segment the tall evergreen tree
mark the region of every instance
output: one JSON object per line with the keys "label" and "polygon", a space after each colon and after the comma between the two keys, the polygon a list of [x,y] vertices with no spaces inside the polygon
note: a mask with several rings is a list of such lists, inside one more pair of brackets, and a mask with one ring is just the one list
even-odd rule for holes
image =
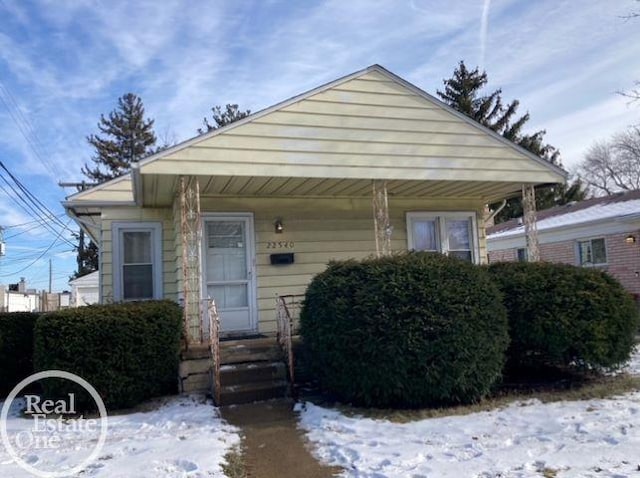
{"label": "tall evergreen tree", "polygon": [[143,103],[140,97],[132,93],[127,93],[118,99],[118,106],[106,117],[102,114],[97,127],[102,135],[91,134],[86,140],[95,148],[95,155],[91,158],[93,166],[85,164],[82,170],[83,174],[92,181],[100,183],[127,173],[130,169],[132,163],[137,161],[153,151],[156,141],[156,136],[153,130],[154,120],[145,118],[145,112]]}
{"label": "tall evergreen tree", "polygon": [[209,131],[215,130],[222,127],[239,120],[251,114],[251,110],[240,110],[238,104],[227,104],[223,110],[221,106],[214,106],[212,109],[212,122],[209,122],[208,118],[203,118],[203,128],[198,129],[198,134],[203,134]]}
{"label": "tall evergreen tree", "polygon": [[74,279],[95,271],[99,269],[99,256],[98,258],[99,251],[97,246],[94,242],[90,240],[87,246],[84,231],[80,230],[79,233],[74,233],[73,236],[78,241],[78,245],[73,248],[76,253],[77,269],[70,279]]}
{"label": "tall evergreen tree", "polygon": [[[518,117],[519,100],[514,100],[505,105],[502,98],[502,90],[498,89],[488,93],[483,92],[489,80],[485,71],[481,72],[476,68],[470,71],[461,60],[450,78],[443,80],[445,90],[436,92],[442,101],[507,139],[553,164],[561,166],[560,153],[555,147],[544,142],[546,131],[542,130],[529,134],[523,133],[523,128],[530,118],[529,112]],[[539,210],[584,199],[587,193],[582,183],[578,180],[569,185],[544,186],[536,189],[536,205]],[[513,198],[508,201],[507,206],[496,216],[496,222],[501,222],[522,215],[521,198]]]}
{"label": "tall evergreen tree", "polygon": [[[94,147],[95,152],[91,159],[92,165],[85,164],[82,169],[82,173],[93,183],[101,183],[127,173],[130,169],[132,163],[155,151],[156,136],[153,130],[154,120],[145,118],[144,106],[140,97],[131,92],[119,97],[117,107],[106,117],[102,114],[97,125],[101,135],[92,134],[87,137],[87,141]],[[77,256],[77,269],[73,277],[79,277],[98,269],[98,246],[90,240],[87,245],[84,233],[82,229],[75,237],[79,242],[75,249]],[[84,189],[84,182],[78,189]]]}

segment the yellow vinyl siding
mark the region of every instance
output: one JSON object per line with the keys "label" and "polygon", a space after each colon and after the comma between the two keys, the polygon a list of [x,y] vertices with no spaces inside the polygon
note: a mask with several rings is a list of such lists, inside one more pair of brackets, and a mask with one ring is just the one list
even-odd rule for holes
{"label": "yellow vinyl siding", "polygon": [[513,182],[559,182],[561,175],[447,110],[442,105],[377,71],[370,72],[314,94],[211,136],[196,140],[190,145],[142,165],[142,175],[156,174],[163,175],[180,171],[184,174],[210,175],[213,167],[218,176],[258,177],[351,178],[408,179]]}
{"label": "yellow vinyl siding", "polygon": [[[257,289],[259,324],[260,332],[271,332],[275,330],[275,298],[277,294],[303,294],[312,276],[324,270],[328,261],[367,257],[375,253],[371,200],[365,198],[355,199],[309,199],[221,198],[203,197],[201,203],[202,212],[253,212],[255,228]],[[410,211],[453,211],[458,210],[475,212],[480,227],[483,204],[478,201],[428,201],[421,199],[398,199],[390,198],[390,217],[393,228],[392,249],[398,251],[407,250],[406,223],[406,213]],[[270,253],[293,252],[295,256],[295,264],[275,266],[270,264]],[[294,242],[294,248],[268,248],[268,242]],[[281,234],[275,234],[274,222],[277,217],[282,217],[285,231]],[[481,254],[487,254],[481,244]],[[483,231],[478,237],[484,237]]]}
{"label": "yellow vinyl siding", "polygon": [[[275,298],[277,294],[303,294],[312,276],[323,271],[330,260],[358,259],[373,255],[375,251],[371,202],[368,198],[338,199],[242,198],[202,197],[201,204],[202,213],[216,213],[251,212],[254,216],[258,313],[260,333],[275,331]],[[103,208],[102,213],[102,250],[101,282],[103,302],[113,301],[113,275],[111,226],[113,222],[134,221],[161,221],[163,225],[163,284],[165,297],[178,301],[182,281],[180,221],[178,210],[127,207],[123,208]],[[476,214],[481,261],[486,263],[486,242],[482,217],[483,204],[480,200],[452,201],[390,198],[390,217],[393,230],[391,245],[394,251],[407,250],[406,213],[413,211],[468,211]],[[275,266],[270,264],[270,253],[294,252],[295,264]],[[280,216],[284,224],[284,234],[275,234],[273,222]],[[293,242],[293,248],[268,248],[269,242]]]}
{"label": "yellow vinyl siding", "polygon": [[131,177],[128,173],[128,175],[112,180],[86,191],[75,194],[70,199],[81,202],[86,201],[117,202],[129,202],[133,201],[133,189]]}

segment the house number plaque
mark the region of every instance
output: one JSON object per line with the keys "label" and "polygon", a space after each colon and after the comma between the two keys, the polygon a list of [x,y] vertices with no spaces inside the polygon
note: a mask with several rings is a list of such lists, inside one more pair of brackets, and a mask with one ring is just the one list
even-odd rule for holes
{"label": "house number plaque", "polygon": [[268,241],[266,247],[268,249],[293,249],[294,247],[294,242],[292,241]]}

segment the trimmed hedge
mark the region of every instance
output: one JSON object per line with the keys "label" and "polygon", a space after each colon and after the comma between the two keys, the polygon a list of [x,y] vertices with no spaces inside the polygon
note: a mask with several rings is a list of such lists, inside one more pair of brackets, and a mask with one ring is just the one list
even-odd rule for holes
{"label": "trimmed hedge", "polygon": [[20,381],[33,373],[34,327],[39,314],[27,312],[16,312],[12,313],[0,313],[0,396],[5,397],[13,388]]}
{"label": "trimmed hedge", "polygon": [[[109,409],[131,407],[151,397],[177,392],[179,356],[182,327],[180,306],[170,301],[150,301],[109,305],[95,305],[74,309],[67,309],[44,315],[37,321],[35,329],[35,352],[34,361],[36,370],[58,369],[74,373],[85,379],[95,387]],[[78,390],[66,381],[46,380],[43,384],[46,395],[54,397]],[[81,394],[80,407],[96,407],[90,398],[85,394]]]}
{"label": "trimmed hedge", "polygon": [[601,369],[619,366],[629,359],[634,345],[634,337],[638,324],[638,311],[630,295],[619,282],[605,272],[591,268],[581,268],[569,265],[545,263],[522,263],[499,263],[489,266],[489,271],[504,295],[504,302],[508,311],[511,342],[508,352],[508,363],[510,367],[583,367]]}
{"label": "trimmed hedge", "polygon": [[496,380],[500,377],[508,341],[506,312],[499,292],[484,269],[460,260],[430,253],[411,252],[400,255],[360,261],[331,262],[325,271],[314,278],[307,290],[301,317],[301,333],[308,352],[308,366],[322,387],[342,400],[365,406],[388,407],[414,407],[476,401],[488,393]]}

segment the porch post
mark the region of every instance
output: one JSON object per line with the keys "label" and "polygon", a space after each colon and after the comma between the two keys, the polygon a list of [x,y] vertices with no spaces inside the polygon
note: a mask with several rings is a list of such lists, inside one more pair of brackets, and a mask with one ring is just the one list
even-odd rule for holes
{"label": "porch post", "polygon": [[537,262],[540,260],[538,236],[537,231],[536,203],[535,198],[535,189],[533,185],[522,185],[522,192],[523,217],[524,223],[528,261],[533,262]]}
{"label": "porch post", "polygon": [[387,187],[387,181],[374,180],[372,183],[373,201],[373,210],[375,237],[376,253],[377,257],[388,255],[391,253],[391,246],[390,241],[392,232],[392,228],[390,224],[389,217]]}
{"label": "porch post", "polygon": [[200,196],[198,178],[181,176],[179,188],[181,241],[182,245],[183,301],[183,317],[186,336],[189,343],[204,342],[201,292],[201,276],[200,269],[201,239],[202,235],[200,215]]}

